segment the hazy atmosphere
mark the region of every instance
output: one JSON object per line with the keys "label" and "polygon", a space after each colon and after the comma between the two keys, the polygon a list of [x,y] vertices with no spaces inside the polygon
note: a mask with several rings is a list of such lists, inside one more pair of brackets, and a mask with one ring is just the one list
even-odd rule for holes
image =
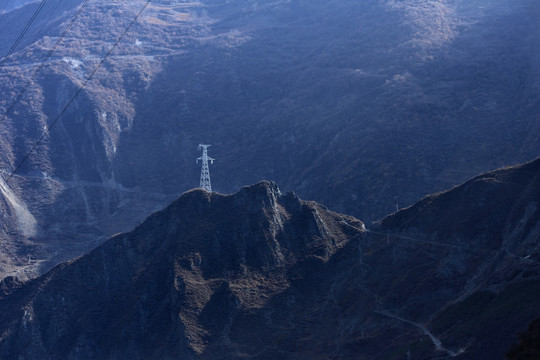
{"label": "hazy atmosphere", "polygon": [[540,47],[540,3],[536,0],[207,0],[193,2],[154,0],[0,0],[0,313],[0,359],[459,359],[534,359],[540,335],[540,285]]}

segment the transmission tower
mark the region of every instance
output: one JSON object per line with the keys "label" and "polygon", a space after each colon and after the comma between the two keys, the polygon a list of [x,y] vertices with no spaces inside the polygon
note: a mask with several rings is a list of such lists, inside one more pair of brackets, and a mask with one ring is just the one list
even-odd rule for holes
{"label": "transmission tower", "polygon": [[201,159],[202,164],[200,180],[200,188],[212,193],[211,185],[209,169],[208,162],[209,160],[213,164],[214,159],[208,156],[207,150],[210,145],[201,144],[198,146],[198,150],[204,151],[201,157],[197,158],[196,163]]}

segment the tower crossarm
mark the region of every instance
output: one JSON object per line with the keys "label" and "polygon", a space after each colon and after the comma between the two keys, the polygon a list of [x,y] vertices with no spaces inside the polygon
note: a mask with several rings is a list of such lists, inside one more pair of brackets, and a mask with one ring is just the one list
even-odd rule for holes
{"label": "tower crossarm", "polygon": [[[215,159],[207,156],[206,159],[206,160],[211,162],[212,165],[214,160],[215,162]],[[198,163],[200,161],[204,161],[203,157],[200,157],[196,159],[196,163]]]}

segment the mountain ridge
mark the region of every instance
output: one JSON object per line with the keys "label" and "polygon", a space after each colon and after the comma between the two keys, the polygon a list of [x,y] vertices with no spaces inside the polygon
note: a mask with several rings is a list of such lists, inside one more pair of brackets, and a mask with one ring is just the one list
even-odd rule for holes
{"label": "mountain ridge", "polygon": [[[540,179],[540,161],[537,159],[524,164],[492,171],[475,177],[470,180],[447,191],[428,196],[414,205],[395,214],[388,216],[377,223],[381,229],[397,231],[402,233],[413,232],[419,227],[423,233],[431,234],[436,232],[435,236],[445,237],[452,233],[461,236],[460,229],[476,236],[480,235],[486,240],[482,245],[492,250],[496,250],[509,245],[503,243],[502,237],[518,237],[536,223],[537,207],[536,202],[530,200],[538,198],[537,190]],[[469,208],[467,213],[456,216],[454,208],[445,213],[444,208],[450,196],[455,203],[457,197],[464,208]],[[508,227],[516,223],[518,218],[523,219],[525,223],[514,229]],[[427,210],[437,212],[439,219],[434,218]],[[397,228],[393,227],[397,223],[401,225]],[[452,219],[458,220],[455,224]]]}
{"label": "mountain ridge", "polygon": [[[189,191],[166,209],[151,216],[130,234],[119,235],[82,258],[58,266],[42,277],[32,281],[25,287],[16,290],[2,301],[2,307],[9,308],[11,299],[21,296],[26,310],[3,315],[0,320],[3,330],[0,353],[7,359],[17,355],[11,349],[20,348],[24,357],[40,356],[44,359],[65,358],[78,358],[73,348],[83,337],[96,342],[94,351],[86,343],[83,358],[123,358],[128,354],[137,358],[177,358],[178,354],[185,354],[186,358],[195,358],[194,354],[203,353],[211,328],[204,331],[197,326],[197,321],[212,327],[222,308],[213,309],[213,298],[222,296],[240,299],[250,307],[265,301],[265,296],[254,290],[273,293],[288,287],[284,272],[302,262],[325,263],[333,253],[343,245],[333,231],[351,233],[351,227],[339,222],[344,220],[357,225],[361,224],[352,218],[334,214],[314,203],[302,202],[292,193],[281,195],[275,184],[264,182],[241,190],[233,196],[213,194],[200,190]],[[166,345],[151,333],[157,329],[138,329],[137,322],[129,325],[131,316],[157,326],[153,318],[170,318],[167,332],[180,343]],[[125,341],[116,338],[117,325],[125,322],[134,332],[134,337],[144,336],[146,343],[140,344],[131,336]],[[23,329],[20,340],[15,340],[4,330],[22,314]],[[95,332],[94,319],[107,323],[112,317],[119,322],[103,327],[104,334]],[[65,278],[71,278],[68,283],[84,284],[80,290],[84,294],[64,288]],[[80,301],[84,302],[84,313],[78,320],[70,319],[81,305]],[[177,328],[183,322],[189,329],[189,336],[182,338],[182,331]],[[138,306],[153,308],[152,313],[138,314]],[[53,326],[40,336],[38,328]],[[56,332],[59,326],[67,326],[70,330]],[[121,309],[128,316],[126,320],[117,312]],[[159,345],[155,351],[147,342]],[[79,336],[79,340],[72,339],[70,334]],[[168,354],[160,357],[160,350]],[[108,335],[120,343],[112,342]],[[184,309],[179,306],[186,300]],[[216,222],[208,222],[208,216]],[[112,273],[105,272],[108,267]]]}
{"label": "mountain ridge", "polygon": [[[212,194],[199,189],[185,193],[165,209],[149,217],[131,233],[118,235],[82,258],[61,265],[25,286],[12,283],[0,305],[9,310],[0,317],[0,354],[9,359],[15,356],[70,359],[175,358],[180,354],[188,359],[276,359],[327,358],[329,353],[346,358],[370,359],[375,358],[401,359],[408,353],[417,358],[451,357],[461,360],[502,358],[531,320],[537,317],[540,282],[539,212],[529,205],[540,200],[540,159],[529,163],[484,174],[446,192],[430,196],[411,207],[386,218],[369,230],[359,220],[327,210],[324,206],[301,200],[291,192],[282,194],[272,181],[245,187],[233,195]],[[492,233],[466,232],[454,225],[469,220],[470,211],[489,211],[475,220],[482,229],[498,219],[489,215],[520,198]],[[440,232],[432,230],[447,222]]]}

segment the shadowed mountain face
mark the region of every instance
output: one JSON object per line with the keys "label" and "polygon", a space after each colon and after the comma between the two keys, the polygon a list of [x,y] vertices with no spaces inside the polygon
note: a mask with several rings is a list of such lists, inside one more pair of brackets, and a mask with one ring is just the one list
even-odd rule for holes
{"label": "shadowed mountain face", "polygon": [[507,355],[507,360],[532,360],[540,358],[540,320],[538,319],[530,324],[529,328],[520,335],[520,339],[519,343],[515,344],[512,348]]}
{"label": "shadowed mountain face", "polygon": [[[197,144],[210,143],[210,156],[217,159],[211,170],[214,190],[234,193],[241,185],[266,178],[339,211],[350,213],[367,221],[380,218],[399,206],[409,205],[426,194],[447,188],[483,171],[536,157],[539,132],[537,117],[540,107],[539,9],[535,0],[416,0],[247,1],[153,2],[54,127],[50,127],[77,89],[93,71],[143,5],[143,0],[90,2],[7,118],[3,116],[80,8],[83,1],[49,0],[0,73],[0,160],[7,172],[17,167],[44,134],[43,141],[7,183],[0,206],[5,217],[2,226],[3,251],[0,272],[5,275],[31,264],[30,272],[40,272],[58,262],[87,251],[111,234],[129,229],[146,216],[198,184]],[[6,54],[39,3],[33,2],[0,15],[0,54]],[[17,197],[11,202],[6,190]],[[27,235],[35,222],[34,233]]]}
{"label": "shadowed mountain face", "polygon": [[[450,345],[460,343],[468,349],[464,358],[477,359],[502,358],[502,354],[494,349],[503,344],[509,348],[516,333],[526,328],[527,322],[539,315],[539,301],[540,249],[537,242],[540,237],[540,213],[538,207],[540,199],[540,160],[517,167],[499,170],[479,176],[450,191],[428,196],[413,206],[381,221],[378,232],[398,233],[405,239],[419,239],[427,245],[433,243],[446,244],[451,251],[459,254],[448,259],[448,268],[439,268],[442,273],[450,272],[454,276],[463,272],[467,265],[474,262],[477,270],[469,277],[460,292],[460,296],[444,309],[429,317],[429,323],[433,330],[440,333],[442,342]],[[481,349],[476,342],[480,339],[487,345]]]}
{"label": "shadowed mountain face", "polygon": [[[293,300],[301,294],[314,294],[319,286],[318,271],[327,267],[331,258],[348,244],[349,239],[361,235],[363,224],[353,218],[333,213],[317,204],[301,201],[292,193],[281,195],[275,184],[264,182],[242,190],[231,197],[196,190],[185,194],[166,209],[150,217],[132,233],[116,236],[81,259],[61,265],[5,298],[1,305],[4,310],[0,320],[1,327],[0,353],[2,358],[81,359],[185,359],[239,356],[245,352],[253,356],[274,332],[278,340],[294,315],[288,310],[301,306]],[[252,330],[261,327],[259,334],[243,331],[244,326]]]}
{"label": "shadowed mountain face", "polygon": [[[196,190],[184,194],[164,210],[153,215],[131,233],[115,236],[82,258],[60,265],[46,274],[23,285],[8,277],[1,285],[0,354],[3,359],[307,359],[392,359],[415,358],[502,359],[521,330],[540,313],[540,250],[538,246],[540,186],[540,160],[531,163],[482,175],[447,192],[431,196],[385,220],[367,231],[361,222],[351,217],[336,214],[315,203],[302,201],[291,193],[281,194],[274,183],[262,182],[228,196]],[[480,232],[480,227],[494,230]]]}

